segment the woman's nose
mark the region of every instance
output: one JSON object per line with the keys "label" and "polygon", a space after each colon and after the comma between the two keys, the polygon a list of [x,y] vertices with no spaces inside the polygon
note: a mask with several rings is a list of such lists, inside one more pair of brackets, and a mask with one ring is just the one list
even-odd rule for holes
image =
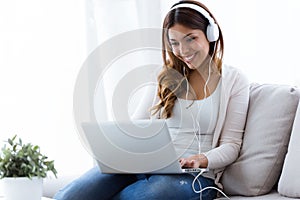
{"label": "woman's nose", "polygon": [[179,49],[180,56],[181,55],[185,55],[189,52],[189,48],[188,45],[181,43]]}

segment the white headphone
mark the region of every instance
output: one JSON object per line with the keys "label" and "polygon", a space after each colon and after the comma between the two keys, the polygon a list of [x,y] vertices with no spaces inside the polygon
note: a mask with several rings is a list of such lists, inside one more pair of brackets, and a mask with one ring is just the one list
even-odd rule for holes
{"label": "white headphone", "polygon": [[206,10],[199,6],[195,4],[189,3],[181,3],[183,4],[179,4],[171,8],[171,10],[179,8],[190,8],[197,11],[201,14],[209,21],[209,25],[207,27],[207,33],[206,31],[207,38],[209,42],[214,42],[218,40],[219,36],[219,30],[218,26],[215,22],[215,21]]}

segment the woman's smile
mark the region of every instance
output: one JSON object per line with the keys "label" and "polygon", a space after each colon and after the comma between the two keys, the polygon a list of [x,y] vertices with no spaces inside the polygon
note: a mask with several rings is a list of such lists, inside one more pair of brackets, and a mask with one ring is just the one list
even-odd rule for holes
{"label": "woman's smile", "polygon": [[193,53],[193,54],[185,56],[182,56],[184,62],[191,63],[195,57],[197,53]]}

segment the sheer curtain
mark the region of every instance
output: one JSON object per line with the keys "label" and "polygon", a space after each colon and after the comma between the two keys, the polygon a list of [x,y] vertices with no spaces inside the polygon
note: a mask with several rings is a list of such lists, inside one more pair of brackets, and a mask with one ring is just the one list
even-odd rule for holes
{"label": "sheer curtain", "polygon": [[[163,1],[135,0],[116,0],[112,1],[106,0],[95,1],[87,2],[87,37],[88,51],[95,50],[98,46],[112,38],[130,31],[145,28],[160,28],[161,26],[162,15],[167,3]],[[103,85],[100,85],[95,95],[95,104],[90,107],[91,113],[94,109],[97,114],[99,120],[112,120],[111,109],[111,102],[114,89],[120,78],[126,74],[129,71],[144,64],[150,64],[146,62],[161,64],[161,57],[160,55],[161,51],[157,51],[155,52],[136,52],[129,55],[123,56],[114,60],[112,65],[108,69],[104,77]],[[91,78],[91,79],[99,77],[93,77],[94,72],[91,68],[88,74]],[[90,91],[90,98],[94,98],[94,91]],[[172,2],[168,2],[169,5]],[[96,63],[91,63],[92,65]]]}

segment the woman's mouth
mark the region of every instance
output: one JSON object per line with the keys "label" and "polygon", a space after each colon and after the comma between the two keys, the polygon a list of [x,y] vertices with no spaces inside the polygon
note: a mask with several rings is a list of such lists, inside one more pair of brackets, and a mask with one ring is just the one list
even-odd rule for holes
{"label": "woman's mouth", "polygon": [[195,52],[194,54],[186,56],[182,56],[183,60],[188,63],[192,63],[191,62],[195,56],[196,54]]}

